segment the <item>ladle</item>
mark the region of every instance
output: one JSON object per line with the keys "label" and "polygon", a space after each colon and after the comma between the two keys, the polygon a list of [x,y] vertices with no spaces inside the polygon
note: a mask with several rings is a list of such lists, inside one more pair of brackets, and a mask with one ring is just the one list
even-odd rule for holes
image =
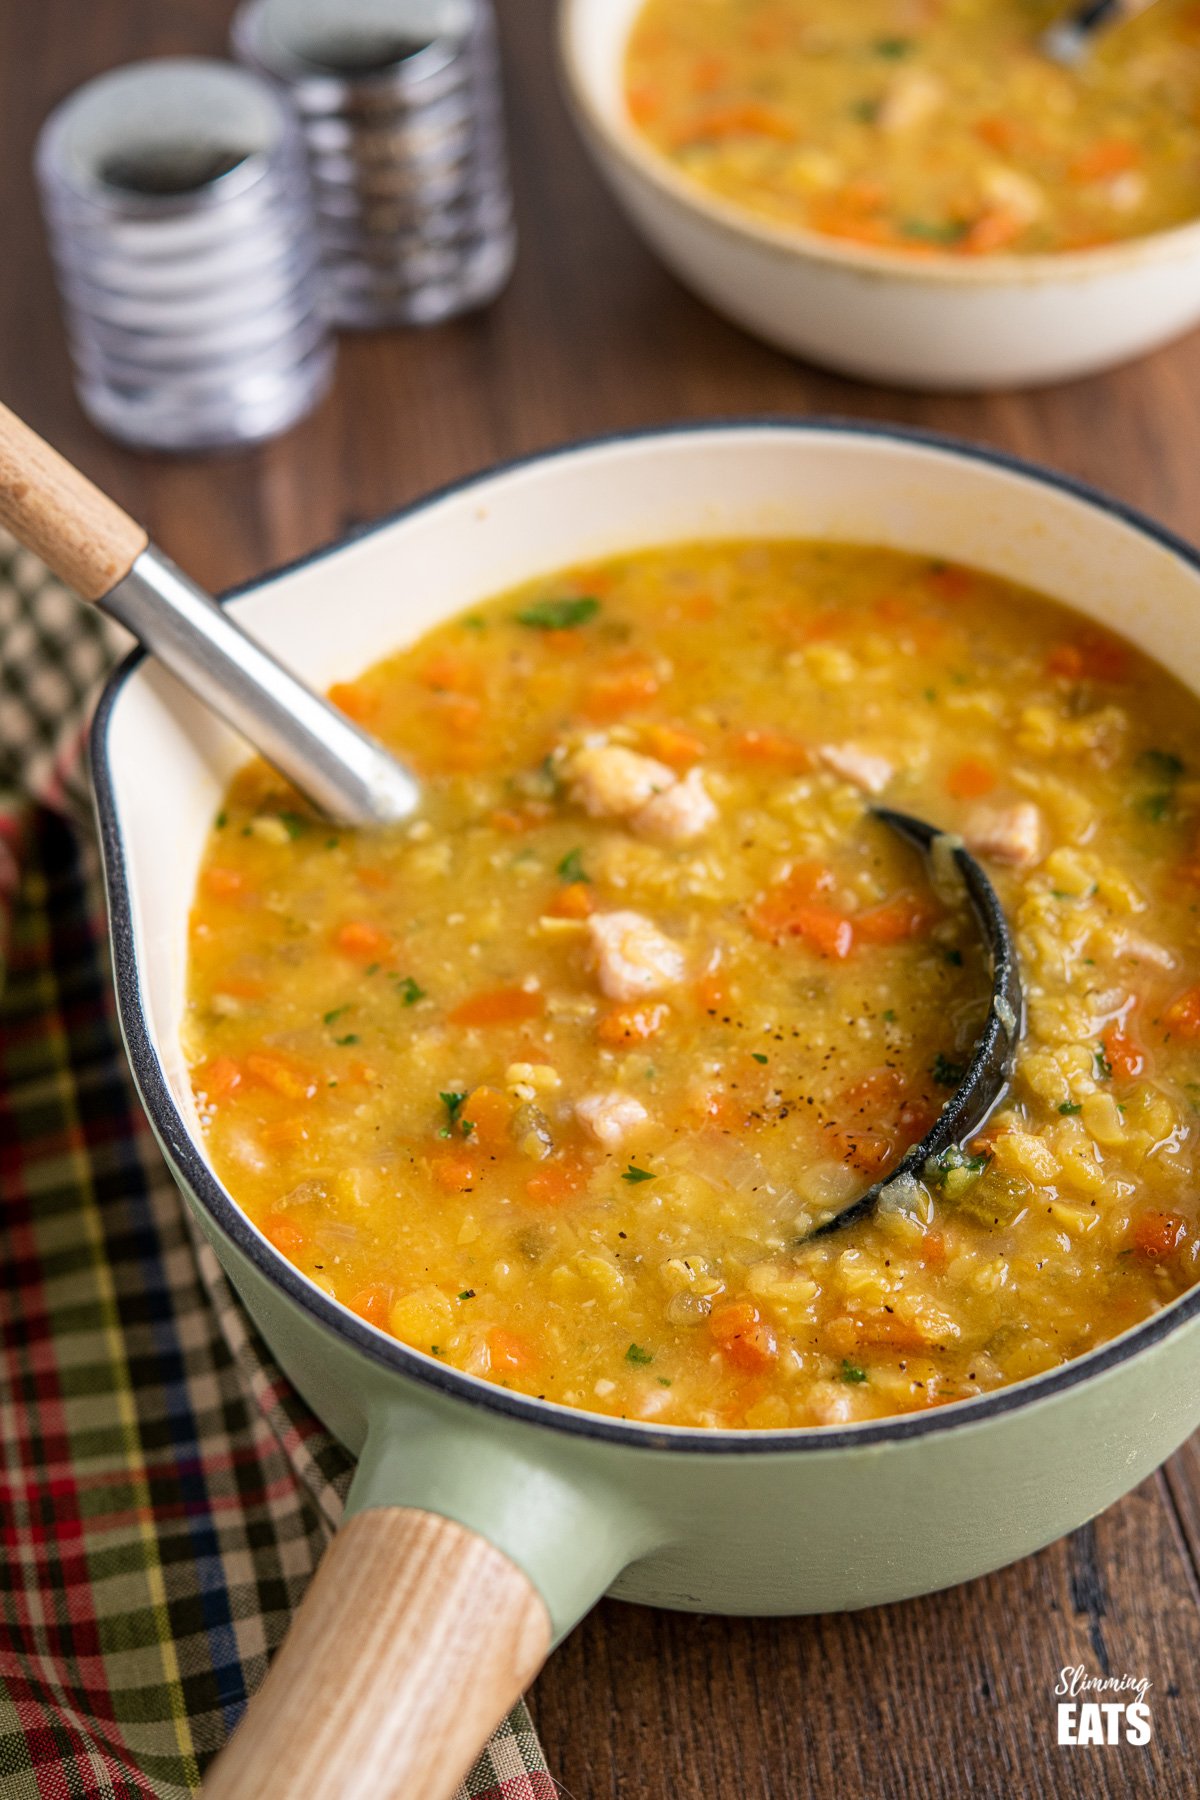
{"label": "ladle", "polygon": [[1153,0],[1084,0],[1083,4],[1076,3],[1066,15],[1055,22],[1040,36],[1039,47],[1045,56],[1066,67],[1076,67],[1086,59],[1096,41],[1104,32],[1146,10]]}

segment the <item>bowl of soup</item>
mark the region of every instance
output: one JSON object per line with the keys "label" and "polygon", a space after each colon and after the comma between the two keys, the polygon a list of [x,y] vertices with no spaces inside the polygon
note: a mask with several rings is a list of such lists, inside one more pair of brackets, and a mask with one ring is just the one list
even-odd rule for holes
{"label": "bowl of soup", "polygon": [[1061,8],[1015,0],[962,0],[938,9],[874,0],[853,7],[813,0],[562,0],[559,41],[566,91],[586,143],[633,222],[676,274],[727,315],[777,346],[856,376],[929,388],[968,389],[1053,381],[1108,366],[1186,331],[1200,316],[1200,25],[1187,0],[1166,0],[1108,32],[1079,68],[1061,68],[1038,49],[1039,36]]}
{"label": "bowl of soup", "polygon": [[[519,1573],[556,1641],[602,1593],[684,1609],[787,1614],[878,1604],[972,1578],[1070,1531],[1149,1474],[1200,1422],[1200,1227],[1194,1170],[1200,1151],[1200,759],[1199,562],[1188,548],[1101,496],[989,452],[878,427],[773,422],[672,429],[566,448],[471,479],[231,598],[238,619],[414,765],[427,795],[417,820],[369,836],[332,828],[154,663],[135,656],[106,692],[92,742],[122,1027],[143,1101],[185,1200],[288,1376],[358,1462],[346,1530],[395,1515],[445,1521]],[[886,1177],[953,1095],[988,1015],[990,974],[952,882],[882,829],[878,804],[923,816],[987,868],[1014,929],[1028,1012],[1011,1084],[966,1140],[901,1181]],[[882,1178],[873,1214],[826,1236],[821,1222]]]}

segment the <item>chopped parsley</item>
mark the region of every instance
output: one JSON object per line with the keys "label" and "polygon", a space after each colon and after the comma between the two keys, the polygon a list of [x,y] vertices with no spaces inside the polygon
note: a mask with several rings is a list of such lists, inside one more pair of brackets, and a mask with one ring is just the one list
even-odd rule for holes
{"label": "chopped parsley", "polygon": [[901,222],[900,229],[905,236],[920,241],[943,244],[953,244],[959,242],[969,230],[968,224],[963,220],[939,221],[911,218]]}
{"label": "chopped parsley", "polygon": [[561,859],[557,866],[557,873],[563,881],[570,884],[579,883],[587,883],[590,879],[583,868],[582,859],[582,849],[574,848]]}
{"label": "chopped parsley", "polygon": [[1060,1114],[1066,1116],[1071,1116],[1079,1114],[1082,1110],[1081,1103],[1072,1102],[1068,1101],[1060,1104],[1057,1109]]}
{"label": "chopped parsley", "polygon": [[323,1020],[324,1024],[331,1025],[348,1011],[349,1007],[344,1005],[330,1010],[323,1015]]}
{"label": "chopped parsley", "polygon": [[1142,797],[1138,803],[1138,810],[1144,818],[1153,823],[1161,823],[1172,810],[1173,796],[1168,792],[1155,792]]}
{"label": "chopped parsley", "polygon": [[850,1384],[859,1384],[867,1381],[867,1371],[859,1366],[854,1364],[847,1359],[843,1359],[840,1374],[843,1381]]}
{"label": "chopped parsley", "polygon": [[289,837],[294,840],[305,834],[310,827],[311,821],[297,812],[288,810],[281,812],[278,816],[285,827]]}
{"label": "chopped parsley", "polygon": [[875,54],[886,60],[900,60],[909,54],[914,47],[914,42],[911,38],[896,36],[886,36],[876,40],[872,46]]}
{"label": "chopped parsley", "polygon": [[966,1074],[966,1069],[964,1065],[947,1058],[943,1053],[938,1052],[930,1069],[933,1079],[940,1087],[955,1088],[961,1084]]}
{"label": "chopped parsley", "polygon": [[632,1342],[625,1353],[625,1361],[635,1365],[646,1365],[652,1363],[654,1358],[652,1352]]}
{"label": "chopped parsley", "polygon": [[335,1044],[339,1047],[344,1047],[354,1045],[360,1042],[360,1038],[358,1034],[354,1033],[349,1033],[335,1039]]}
{"label": "chopped parsley", "polygon": [[599,610],[600,600],[590,596],[543,599],[532,603],[515,614],[517,621],[528,628],[546,631],[578,628],[592,619]]}
{"label": "chopped parsley", "polygon": [[228,815],[226,811],[222,810],[216,815],[215,826],[216,830],[224,830],[228,823]]}
{"label": "chopped parsley", "polygon": [[425,992],[410,974],[409,976],[397,977],[397,990],[405,1006],[412,1006],[425,996]]}
{"label": "chopped parsley", "polygon": [[634,1184],[654,1179],[653,1173],[631,1164],[629,1168],[623,1172],[621,1179],[628,1183]]}
{"label": "chopped parsley", "polygon": [[459,1301],[465,1301],[475,1297],[475,1290],[469,1288],[461,1291],[458,1295]]}
{"label": "chopped parsley", "polygon": [[460,1110],[467,1097],[467,1092],[440,1092],[439,1097],[447,1111],[447,1123],[438,1134],[442,1137],[449,1137],[458,1121]]}
{"label": "chopped parsley", "polygon": [[1097,1080],[1106,1080],[1111,1078],[1113,1070],[1103,1045],[1095,1047],[1093,1053],[1094,1075]]}
{"label": "chopped parsley", "polygon": [[754,1061],[765,1066],[768,1062],[768,1056],[763,1053],[756,1053],[751,1053]]}
{"label": "chopped parsley", "polygon": [[881,1016],[884,1022],[891,1023],[895,1021],[896,1017],[895,1009],[889,1007],[883,1011]]}
{"label": "chopped parsley", "polygon": [[955,1145],[951,1145],[937,1155],[926,1160],[924,1174],[927,1182],[938,1187],[950,1202],[958,1200],[974,1187],[984,1172],[990,1159],[988,1154],[971,1155]]}
{"label": "chopped parsley", "polygon": [[487,620],[479,615],[470,615],[463,619],[462,623],[465,628],[475,631],[484,630],[487,626]]}
{"label": "chopped parsley", "polygon": [[1136,767],[1154,778],[1168,783],[1176,781],[1184,772],[1185,766],[1182,760],[1175,754],[1155,748],[1151,748],[1142,753],[1137,759]]}
{"label": "chopped parsley", "polygon": [[961,950],[954,948],[949,948],[944,953],[944,959],[947,964],[954,967],[963,967],[963,956]]}

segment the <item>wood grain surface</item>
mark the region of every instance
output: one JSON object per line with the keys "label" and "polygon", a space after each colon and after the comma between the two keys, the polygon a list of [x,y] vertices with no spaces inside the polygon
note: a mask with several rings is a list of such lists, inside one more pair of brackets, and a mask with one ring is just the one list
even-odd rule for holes
{"label": "wood grain surface", "polygon": [[[1059,465],[1200,538],[1200,335],[1110,375],[1035,393],[931,398],[858,386],[785,359],[718,320],[660,269],[624,223],[581,154],[556,93],[548,0],[500,0],[521,243],[514,283],[490,312],[425,333],[366,334],[344,340],[335,391],[319,412],[282,440],[256,452],[205,461],[141,458],[115,449],[86,424],[75,404],[29,174],[30,148],[44,112],[83,78],[136,55],[222,50],[229,0],[42,0],[39,5],[0,5],[1,130],[5,275],[0,283],[0,395],[123,503],[182,565],[213,586],[237,582],[487,462],[588,433],[704,415],[815,412],[903,421],[959,434]],[[1200,1449],[1190,1444],[1158,1475],[1090,1526],[1013,1569],[941,1596],[860,1615],[762,1623],[671,1615],[605,1603],[554,1656],[531,1698],[552,1771],[572,1800],[1019,1800],[1191,1800],[1200,1786]],[[1148,1677],[1155,1732],[1149,1749],[1057,1747],[1052,1689],[1060,1667]]]}

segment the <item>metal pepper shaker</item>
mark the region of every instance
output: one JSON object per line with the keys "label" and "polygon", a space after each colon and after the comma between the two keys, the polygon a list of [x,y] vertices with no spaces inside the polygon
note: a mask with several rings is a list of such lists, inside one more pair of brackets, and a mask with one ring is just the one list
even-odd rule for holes
{"label": "metal pepper shaker", "polygon": [[512,270],[515,243],[492,0],[247,0],[235,17],[231,39],[238,58],[285,89],[300,120],[307,146],[316,204],[325,313],[333,324],[345,327],[428,324],[480,307],[496,295]]}
{"label": "metal pepper shaker", "polygon": [[303,142],[297,124],[272,85],[243,69],[201,58],[164,58],[118,68],[82,86],[52,113],[38,138],[36,172],[81,404],[97,426],[134,447],[183,451],[254,442],[285,429],[313,406],[331,381],[335,351],[320,310],[311,195]]}

